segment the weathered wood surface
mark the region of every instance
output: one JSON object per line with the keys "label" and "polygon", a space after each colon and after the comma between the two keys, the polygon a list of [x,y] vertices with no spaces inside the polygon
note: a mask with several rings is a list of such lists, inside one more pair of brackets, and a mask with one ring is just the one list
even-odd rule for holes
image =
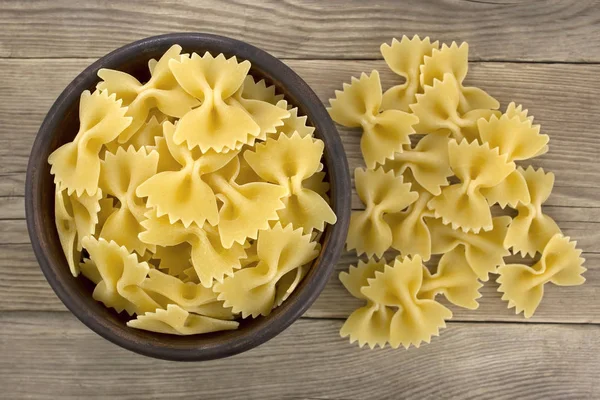
{"label": "weathered wood surface", "polygon": [[326,320],[300,320],[282,334],[263,346],[229,359],[200,363],[178,363],[154,360],[130,353],[103,340],[67,313],[30,313],[0,313],[0,377],[3,394],[11,393],[10,397],[78,399],[87,398],[162,399],[166,398],[289,399],[347,399],[451,398],[538,399],[542,398],[575,399],[593,398],[598,394],[600,366],[600,325],[485,324],[451,323],[428,345],[407,351],[388,349],[374,351],[360,350],[337,336],[342,321]]}
{"label": "weathered wood surface", "polygon": [[41,57],[64,58],[99,57],[126,43],[151,35],[180,31],[209,32],[239,38],[263,48],[279,57],[298,58],[372,59],[380,58],[379,45],[395,36],[419,34],[431,36],[442,41],[467,40],[472,47],[471,56],[472,60],[516,60],[588,62],[600,62],[600,43],[596,39],[600,31],[597,9],[600,5],[596,0],[546,0],[542,1],[488,0],[403,1],[389,0],[370,1],[358,0],[321,1],[317,0],[219,1],[201,0],[180,2],[133,0],[120,2],[87,0],[74,3],[70,0],[4,0],[0,4],[0,57]]}

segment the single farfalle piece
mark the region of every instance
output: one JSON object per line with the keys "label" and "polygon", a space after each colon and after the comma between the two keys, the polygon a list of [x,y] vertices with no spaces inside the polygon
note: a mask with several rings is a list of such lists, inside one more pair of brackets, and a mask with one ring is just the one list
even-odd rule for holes
{"label": "single farfalle piece", "polygon": [[359,197],[365,206],[365,210],[352,212],[346,245],[348,250],[356,249],[358,254],[366,253],[368,257],[376,256],[380,258],[387,249],[392,245],[393,239],[392,230],[389,223],[383,218],[388,214],[400,212],[418,199],[418,193],[411,191],[411,184],[404,182],[402,175],[396,176],[393,171],[386,172],[381,168],[374,170],[365,170],[358,167],[355,171],[355,186]]}
{"label": "single farfalle piece", "polygon": [[163,309],[169,304],[175,304],[187,311],[203,315],[212,314],[208,316],[226,319],[232,319],[232,314],[228,310],[223,308],[221,303],[222,311],[216,315],[214,313],[214,302],[220,303],[217,299],[217,295],[213,292],[211,288],[207,288],[199,284],[189,283],[184,283],[178,278],[164,273],[155,269],[148,270],[148,277],[141,283],[140,287],[150,294],[157,294],[164,299]]}
{"label": "single farfalle piece", "polygon": [[427,135],[422,138],[414,148],[395,154],[393,159],[386,161],[384,168],[386,171],[392,169],[398,175],[402,174],[406,169],[410,169],[414,178],[421,186],[434,195],[439,195],[441,192],[441,186],[448,186],[448,178],[454,174],[450,167],[448,153],[448,138],[442,135]]}
{"label": "single farfalle piece", "polygon": [[188,242],[172,246],[157,246],[152,258],[154,260],[158,260],[158,264],[157,267],[162,270],[173,276],[181,278],[185,277],[184,271],[193,266],[191,262],[191,247]]}
{"label": "single farfalle piece", "polygon": [[450,166],[461,183],[451,185],[442,189],[441,195],[429,201],[428,206],[435,214],[436,218],[442,218],[445,224],[451,224],[453,229],[461,229],[465,232],[471,231],[478,232],[482,229],[489,230],[493,228],[491,212],[487,201],[480,189],[496,186],[515,170],[515,163],[507,161],[506,155],[499,154],[498,149],[490,149],[487,143],[480,145],[476,141],[469,143],[464,139],[460,144],[455,140],[450,140],[448,146]]}
{"label": "single farfalle piece", "polygon": [[439,329],[446,326],[445,321],[452,317],[452,312],[443,305],[432,299],[422,299],[417,297],[423,281],[423,264],[419,255],[412,258],[397,258],[392,266],[386,265],[382,272],[375,272],[375,277],[368,280],[368,286],[361,288],[361,292],[374,303],[394,309],[394,314],[390,322],[389,343],[392,348],[396,348],[401,345],[406,348],[412,345],[418,348],[422,342],[429,343],[432,336],[439,336]]}
{"label": "single farfalle piece", "polygon": [[311,242],[310,235],[303,235],[302,229],[293,230],[291,224],[283,228],[278,222],[273,228],[259,231],[257,242],[257,255],[259,260],[256,266],[244,268],[237,271],[230,277],[225,278],[222,283],[216,283],[213,290],[219,294],[218,299],[224,301],[225,307],[232,307],[233,313],[240,313],[244,319],[250,316],[269,315],[275,304],[277,283],[288,273],[308,263],[317,257],[320,247],[317,243]]}
{"label": "single farfalle piece", "polygon": [[155,251],[154,246],[145,244],[138,239],[138,234],[144,230],[140,223],[147,218],[143,215],[148,211],[144,201],[136,195],[136,190],[140,184],[153,176],[156,172],[158,161],[158,152],[152,151],[148,154],[145,148],[135,151],[132,145],[126,150],[122,148],[118,148],[115,154],[107,152],[103,161],[99,184],[104,193],[116,197],[119,201],[119,205],[107,218],[100,233],[100,237],[126,247],[131,252],[135,251],[142,256],[146,250]]}
{"label": "single farfalle piece", "polygon": [[243,85],[242,97],[246,99],[260,100],[261,101],[271,103],[269,104],[275,105],[284,98],[284,94],[276,94],[276,90],[274,85],[267,86],[265,80],[263,79],[256,81],[252,75],[249,75],[245,77]]}
{"label": "single farfalle piece", "polygon": [[284,109],[288,109],[290,114],[287,118],[283,119],[283,125],[277,128],[277,133],[274,135],[278,137],[281,132],[288,136],[292,136],[296,132],[302,137],[314,135],[315,128],[307,124],[307,116],[301,116],[297,107],[290,107],[285,99],[277,102],[277,106]]}
{"label": "single farfalle piece", "polygon": [[340,331],[341,338],[349,337],[350,343],[358,342],[359,347],[363,347],[366,344],[372,349],[379,345],[382,349],[389,340],[391,322],[395,309],[375,303],[362,293],[361,288],[368,286],[368,278],[375,278],[375,272],[384,270],[385,264],[385,260],[370,260],[366,263],[360,259],[357,266],[350,266],[348,272],[340,272],[339,279],[351,295],[360,300],[364,300],[366,304],[352,312],[345,322]]}
{"label": "single farfalle piece", "polygon": [[118,312],[126,311],[130,315],[154,311],[161,306],[140,287],[146,277],[150,268],[146,262],[139,262],[137,255],[127,250],[124,246],[120,246],[113,241],[107,241],[103,238],[97,239],[88,235],[82,242],[102,279],[96,286],[92,295],[95,300],[102,302],[105,306],[113,308]]}
{"label": "single farfalle piece", "polygon": [[541,252],[546,246],[548,242],[555,234],[560,233],[560,229],[554,220],[549,216],[543,213],[542,208],[542,204],[547,200],[551,193],[554,183],[554,174],[551,172],[546,173],[542,168],[535,170],[531,165],[525,170],[518,166],[517,172],[524,177],[531,200],[529,204],[520,204],[516,207],[518,214],[513,220],[509,227],[504,243],[505,248],[511,248],[514,254],[520,253],[524,256],[534,256],[537,252]]}
{"label": "single farfalle piece", "polygon": [[388,110],[381,112],[382,94],[381,84],[378,71],[373,70],[371,75],[361,74],[360,79],[352,78],[351,84],[344,83],[342,91],[335,91],[336,99],[330,99],[330,106],[328,110],[333,120],[341,125],[349,127],[362,127],[363,131],[361,138],[361,151],[367,167],[373,169],[378,164],[383,164],[385,160],[393,158],[394,154],[403,151],[403,146],[410,144],[410,135],[415,132],[413,126],[419,122],[417,116],[398,110]]}
{"label": "single farfalle piece", "polygon": [[469,264],[467,260],[464,247],[457,247],[442,256],[437,267],[436,272],[432,274],[427,267],[423,267],[423,282],[420,290],[418,294],[418,298],[434,299],[436,295],[441,294],[450,302],[455,305],[461,307],[474,310],[478,308],[479,304],[477,300],[481,297],[479,290],[483,285]]}
{"label": "single farfalle piece", "polygon": [[403,111],[409,111],[409,105],[415,102],[415,96],[421,88],[420,80],[420,67],[423,63],[426,56],[431,55],[433,50],[437,49],[439,45],[437,41],[431,43],[429,37],[421,39],[416,35],[411,39],[404,35],[400,41],[394,38],[391,45],[385,43],[381,45],[380,50],[389,68],[395,73],[405,79],[404,83],[392,87],[383,94],[382,109],[395,109]]}
{"label": "single farfalle piece", "polygon": [[154,312],[150,312],[137,316],[137,318],[127,322],[127,326],[138,329],[161,333],[179,335],[193,335],[228,330],[236,330],[240,324],[236,321],[228,321],[190,313],[177,305],[173,304],[169,304],[166,309],[159,309]]}
{"label": "single farfalle piece", "polygon": [[123,100],[117,100],[114,94],[110,96],[107,91],[96,90],[93,94],[86,90],[80,95],[79,114],[80,125],[78,133],[72,141],[63,145],[53,152],[48,158],[55,184],[66,190],[68,195],[76,192],[80,197],[84,192],[90,195],[94,195],[98,188],[98,182],[101,168],[99,154],[103,145],[112,141],[130,124],[133,118],[125,116],[127,108],[121,106]]}
{"label": "single farfalle piece", "polygon": [[433,49],[430,55],[425,55],[423,64],[420,68],[420,81],[422,86],[433,86],[436,79],[440,81],[444,79],[444,74],[449,73],[455,77],[459,86],[459,104],[458,111],[463,114],[476,109],[499,109],[499,102],[480,88],[463,86],[463,82],[468,72],[468,45],[465,41],[459,46],[454,42],[449,46],[443,43],[441,49]]}
{"label": "single farfalle piece", "polygon": [[55,218],[56,226],[60,242],[72,275],[76,277],[79,275],[79,260],[81,255],[82,245],[81,241],[84,237],[94,235],[98,220],[98,216],[100,209],[100,200],[102,197],[102,191],[98,190],[95,195],[90,196],[84,193],[79,197],[74,193],[69,196],[66,190],[61,190],[58,185],[55,189]]}
{"label": "single farfalle piece", "polygon": [[253,170],[265,181],[278,184],[285,189],[285,195],[282,199],[285,207],[278,211],[279,218],[284,225],[290,223],[296,228],[301,227],[306,234],[315,229],[323,231],[326,223],[333,224],[337,221],[335,214],[328,203],[319,194],[305,186],[303,182],[318,172],[321,166],[320,161],[323,155],[324,147],[323,141],[309,136],[301,137],[296,133],[289,137],[281,133],[277,139],[270,138],[265,142],[256,145],[254,151],[244,151],[243,156]]}
{"label": "single farfalle piece", "polygon": [[249,138],[258,136],[262,129],[243,108],[228,104],[226,101],[231,97],[242,87],[251,65],[249,61],[238,62],[235,56],[227,59],[221,54],[214,58],[208,51],[202,57],[195,53],[190,56],[184,56],[177,59],[170,60],[169,66],[173,74],[181,86],[190,94],[201,101],[201,106],[187,113],[179,120],[174,135],[174,142],[179,145],[185,143],[190,150],[198,146],[203,153],[211,149],[217,152],[221,152],[225,149],[235,149],[239,143],[246,143]]}
{"label": "single farfalle piece", "polygon": [[432,238],[432,254],[444,254],[458,247],[464,247],[468,264],[480,280],[485,281],[489,279],[488,273],[496,273],[497,267],[504,264],[503,258],[511,254],[504,246],[504,242],[511,219],[509,216],[501,216],[492,218],[492,229],[487,231],[471,232],[466,233],[461,230],[452,229],[449,225],[445,225],[441,219],[432,219],[428,220],[428,225]]}
{"label": "single farfalle piece", "polygon": [[98,71],[98,75],[103,81],[97,84],[98,89],[105,90],[121,99],[128,112],[124,115],[132,118],[131,124],[123,132],[118,135],[119,143],[124,143],[130,140],[144,124],[153,108],[157,108],[163,113],[172,117],[181,118],[199,104],[198,100],[189,94],[178,84],[169,67],[169,61],[180,59],[182,47],[178,45],[172,45],[164,54],[153,68],[150,80],[144,84],[140,83],[136,78],[124,72],[103,68]]}
{"label": "single farfalle piece", "polygon": [[278,211],[285,207],[283,199],[287,194],[286,188],[277,184],[262,182],[254,182],[241,185],[235,181],[240,171],[240,165],[238,157],[234,157],[226,166],[215,172],[206,176],[207,181],[215,192],[217,197],[222,203],[219,213],[219,222],[218,226],[222,244],[225,248],[229,248],[235,243],[244,244],[248,238],[257,239],[258,231],[269,227],[269,221],[275,221],[279,220]]}
{"label": "single farfalle piece", "polygon": [[411,191],[416,192],[418,196],[417,200],[408,206],[406,210],[396,213],[387,214],[384,218],[389,225],[392,233],[392,242],[391,247],[399,251],[402,256],[409,256],[420,255],[424,261],[429,261],[431,254],[431,236],[426,222],[426,218],[433,217],[434,213],[428,209],[427,204],[433,197],[431,193],[420,186],[409,172],[403,173],[403,179],[410,184]]}
{"label": "single farfalle piece", "polygon": [[147,197],[147,205],[152,208],[156,208],[158,216],[168,215],[169,220],[173,223],[181,220],[186,227],[193,223],[201,227],[207,221],[214,226],[219,222],[219,216],[216,197],[212,189],[203,179],[205,175],[220,169],[236,156],[235,152],[223,153],[217,153],[212,150],[202,153],[191,151],[184,145],[175,144],[174,137],[177,128],[170,122],[164,122],[163,127],[163,134],[170,154],[180,166],[178,171],[164,171],[150,177],[137,188],[136,193],[139,197]]}
{"label": "single farfalle piece", "polygon": [[534,313],[542,300],[545,284],[549,282],[559,286],[574,286],[584,284],[585,278],[581,275],[587,270],[582,266],[585,260],[580,257],[582,251],[576,248],[576,242],[557,232],[548,242],[544,248],[540,260],[532,266],[520,264],[511,264],[503,266],[498,269],[499,276],[496,281],[501,284],[497,290],[503,294],[502,299],[508,301],[508,308],[515,307],[517,314],[523,311],[526,318],[530,318]]}
{"label": "single farfalle piece", "polygon": [[202,228],[194,224],[187,227],[180,221],[171,224],[167,215],[158,217],[154,209],[146,214],[147,219],[141,223],[145,230],[138,235],[140,240],[151,245],[164,246],[174,246],[188,242],[191,246],[191,261],[201,284],[205,287],[212,287],[214,279],[219,282],[226,276],[232,275],[235,270],[241,267],[241,260],[246,256],[243,245],[235,243],[229,249],[223,248],[217,229],[205,223]]}
{"label": "single farfalle piece", "polygon": [[414,127],[417,134],[440,134],[445,136],[449,135],[459,141],[466,139],[471,143],[479,138],[477,123],[481,118],[488,119],[493,115],[500,115],[499,111],[487,109],[475,109],[464,113],[459,110],[461,93],[459,84],[455,76],[450,73],[445,73],[442,80],[434,79],[432,86],[425,86],[423,94],[416,94],[416,103],[409,105],[412,111],[419,121]]}

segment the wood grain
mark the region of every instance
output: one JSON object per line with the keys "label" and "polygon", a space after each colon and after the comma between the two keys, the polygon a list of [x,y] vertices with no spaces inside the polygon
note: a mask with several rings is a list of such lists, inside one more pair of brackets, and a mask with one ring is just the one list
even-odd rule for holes
{"label": "wood grain", "polygon": [[168,398],[189,398],[192,393],[205,398],[245,399],[249,398],[294,399],[310,397],[334,399],[461,398],[530,399],[549,397],[567,399],[592,398],[600,388],[597,377],[600,372],[600,327],[591,325],[538,325],[450,323],[432,343],[417,350],[389,349],[370,351],[350,344],[337,336],[342,321],[320,320],[300,320],[276,338],[254,350],[229,359],[198,363],[176,363],[150,359],[131,353],[108,342],[93,333],[71,315],[64,313],[2,313],[0,319],[0,384],[6,398],[47,398],[52,394],[66,399],[89,398],[157,399]]}
{"label": "wood grain", "polygon": [[593,39],[600,33],[597,12],[598,2],[585,0],[537,1],[516,0],[459,1],[379,0],[376,5],[362,0],[330,1],[304,0],[284,1],[272,0],[259,2],[247,0],[220,2],[205,0],[177,2],[135,0],[124,2],[84,0],[75,5],[69,0],[5,0],[0,3],[0,57],[99,57],[129,42],[148,36],[170,32],[201,31],[220,34],[241,39],[263,48],[279,57],[298,58],[372,59],[380,58],[379,45],[401,35],[429,35],[442,41],[465,40],[472,46],[472,60],[517,60],[589,62],[600,62],[600,43]]}

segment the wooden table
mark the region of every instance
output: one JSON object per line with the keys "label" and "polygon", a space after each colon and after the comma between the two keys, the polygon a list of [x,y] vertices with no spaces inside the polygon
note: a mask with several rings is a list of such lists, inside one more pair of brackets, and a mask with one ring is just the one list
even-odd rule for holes
{"label": "wooden table", "polygon": [[[474,0],[470,1],[318,1],[314,0],[264,1],[184,1],[0,0],[0,398],[214,398],[394,399],[399,398],[600,398],[600,98],[600,4],[595,1]],[[431,344],[408,350],[362,350],[337,336],[344,319],[359,303],[347,294],[335,276],[308,313],[280,336],[256,349],[230,359],[201,363],[175,363],[145,358],[122,349],[97,336],[67,312],[43,278],[32,252],[24,221],[24,179],[30,148],[42,119],[58,94],[85,66],[117,47],[145,36],[178,31],[201,31],[218,33],[248,41],[276,55],[298,72],[325,102],[350,76],[379,68],[385,87],[396,81],[381,59],[379,45],[401,35],[429,35],[444,42],[468,41],[470,45],[470,83],[482,87],[501,101],[503,107],[510,101],[524,104],[551,139],[549,152],[534,163],[556,173],[555,189],[545,208],[567,234],[578,241],[587,260],[587,283],[580,287],[549,287],[536,315],[529,321],[507,309],[493,281],[485,285],[479,311],[465,311],[454,307],[455,317]],[[340,130],[353,169],[361,163],[357,133]],[[357,261],[351,253],[343,255],[335,275]],[[355,196],[354,207],[362,207]]]}

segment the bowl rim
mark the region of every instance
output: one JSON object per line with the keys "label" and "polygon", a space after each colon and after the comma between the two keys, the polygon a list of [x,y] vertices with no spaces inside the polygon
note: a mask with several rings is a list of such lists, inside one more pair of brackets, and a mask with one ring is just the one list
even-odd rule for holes
{"label": "bowl rim", "polygon": [[[323,104],[308,84],[283,62],[265,51],[242,41],[214,34],[187,32],[151,36],[125,45],[100,58],[86,68],[68,84],[52,105],[38,130],[29,158],[25,186],[25,206],[27,226],[31,243],[39,265],[46,279],[63,304],[85,325],[102,337],[128,350],[155,358],[178,361],[200,361],[232,356],[260,345],[283,331],[302,315],[312,304],[323,290],[343,249],[348,229],[351,205],[351,185],[349,167],[340,137]],[[322,251],[311,282],[296,297],[288,299],[284,304],[293,300],[284,311],[278,314],[247,334],[222,343],[174,348],[131,339],[116,332],[101,316],[97,316],[78,301],[74,289],[64,282],[54,271],[56,262],[43,242],[41,226],[44,222],[38,209],[41,201],[36,189],[44,179],[52,179],[37,171],[47,160],[36,157],[50,142],[54,131],[73,101],[74,96],[78,99],[82,91],[98,80],[95,72],[107,64],[121,63],[144,54],[144,50],[151,46],[164,46],[165,50],[176,43],[185,48],[213,48],[249,61],[286,89],[302,106],[303,110],[323,138],[326,153],[335,163],[329,164],[332,206],[337,216],[337,223],[332,225],[326,252]],[[66,264],[55,268],[68,268]]]}

